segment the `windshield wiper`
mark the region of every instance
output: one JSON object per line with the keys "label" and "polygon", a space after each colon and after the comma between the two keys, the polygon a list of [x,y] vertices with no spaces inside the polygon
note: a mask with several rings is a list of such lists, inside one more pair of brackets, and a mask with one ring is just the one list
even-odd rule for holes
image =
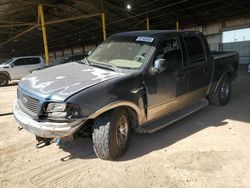
{"label": "windshield wiper", "polygon": [[[90,66],[95,66],[99,67],[106,68],[113,70],[117,72],[122,72],[120,69],[113,64],[107,61],[107,62],[104,61],[100,63],[90,63],[90,62],[86,56],[85,59],[84,59],[86,63]],[[82,60],[81,62],[83,63]],[[107,65],[109,66],[106,66]]]}
{"label": "windshield wiper", "polygon": [[123,71],[119,69],[119,68],[109,61],[102,61],[105,63],[111,66],[112,68],[112,70],[119,72],[123,72]]}
{"label": "windshield wiper", "polygon": [[116,72],[118,71],[119,72],[123,72],[117,68],[118,67],[113,66],[110,64],[104,63],[106,64],[102,63],[91,63],[90,67],[91,66],[96,67],[107,69],[108,69],[112,70]]}

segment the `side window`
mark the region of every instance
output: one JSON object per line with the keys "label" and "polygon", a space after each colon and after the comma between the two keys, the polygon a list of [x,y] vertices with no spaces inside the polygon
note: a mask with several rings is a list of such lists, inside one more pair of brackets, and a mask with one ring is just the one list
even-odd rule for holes
{"label": "side window", "polygon": [[187,49],[187,54],[189,59],[189,63],[192,64],[204,62],[206,61],[205,52],[203,47],[202,42],[200,38],[196,36],[192,36],[190,37],[184,37],[185,44]]}
{"label": "side window", "polygon": [[182,63],[182,52],[180,46],[179,39],[176,37],[172,37],[174,38],[169,38],[161,42],[157,51],[156,59],[165,59],[169,65],[169,70],[174,70],[179,67],[181,67]]}
{"label": "side window", "polygon": [[19,66],[26,65],[26,59],[22,58],[20,59],[16,59],[18,60],[14,61],[13,65],[14,63],[14,66]]}
{"label": "side window", "polygon": [[30,65],[39,64],[40,63],[40,59],[38,58],[27,58],[26,61],[27,59],[27,64]]}

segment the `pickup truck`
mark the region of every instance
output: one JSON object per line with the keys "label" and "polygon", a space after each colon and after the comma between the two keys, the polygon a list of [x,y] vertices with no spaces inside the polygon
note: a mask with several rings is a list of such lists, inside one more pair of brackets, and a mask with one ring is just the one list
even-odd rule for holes
{"label": "pickup truck", "polygon": [[99,158],[107,160],[114,160],[125,153],[129,145],[132,130],[139,133],[152,133],[167,126],[180,119],[210,104],[218,106],[226,105],[230,99],[231,91],[231,82],[236,78],[239,61],[239,55],[235,52],[215,52],[211,53],[206,40],[202,33],[187,31],[165,31],[153,30],[151,31],[138,31],[115,34],[101,44],[82,62],[64,64],[36,72],[23,78],[19,83],[17,93],[17,99],[13,107],[13,114],[21,127],[34,134],[39,142],[46,142],[74,135],[80,132],[91,131],[94,151]]}
{"label": "pickup truck", "polygon": [[24,56],[22,57],[18,57],[12,58],[0,65],[0,86],[4,86],[8,85],[8,82],[12,80],[19,80],[23,77],[30,73],[30,71],[44,67],[44,62],[41,56]]}

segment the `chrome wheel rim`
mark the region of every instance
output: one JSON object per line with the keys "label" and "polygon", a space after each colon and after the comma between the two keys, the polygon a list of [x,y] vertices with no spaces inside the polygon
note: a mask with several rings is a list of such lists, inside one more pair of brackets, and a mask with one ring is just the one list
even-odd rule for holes
{"label": "chrome wheel rim", "polygon": [[122,115],[119,120],[117,126],[116,137],[117,145],[120,147],[124,147],[125,143],[126,144],[128,133],[128,121],[125,115]]}
{"label": "chrome wheel rim", "polygon": [[221,86],[220,93],[222,101],[223,100],[227,98],[229,91],[229,86],[227,82],[225,81],[224,81]]}

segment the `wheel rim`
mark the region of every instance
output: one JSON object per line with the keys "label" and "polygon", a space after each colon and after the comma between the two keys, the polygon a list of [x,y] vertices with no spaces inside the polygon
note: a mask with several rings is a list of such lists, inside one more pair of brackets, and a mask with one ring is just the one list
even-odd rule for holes
{"label": "wheel rim", "polygon": [[0,86],[2,86],[6,84],[6,80],[2,79],[0,79]]}
{"label": "wheel rim", "polygon": [[125,143],[126,144],[128,133],[128,121],[125,115],[122,115],[119,120],[117,126],[116,137],[117,145],[120,147],[124,147]]}
{"label": "wheel rim", "polygon": [[228,82],[224,81],[221,86],[220,93],[222,101],[223,100],[227,98],[229,91],[229,87]]}

